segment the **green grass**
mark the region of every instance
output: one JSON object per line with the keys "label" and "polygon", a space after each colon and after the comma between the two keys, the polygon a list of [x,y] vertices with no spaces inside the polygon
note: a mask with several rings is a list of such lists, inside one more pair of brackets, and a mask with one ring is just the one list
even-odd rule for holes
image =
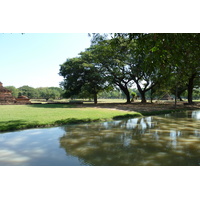
{"label": "green grass", "polygon": [[0,132],[14,130],[29,128],[41,127],[56,126],[60,125],[78,123],[87,122],[102,121],[115,119],[126,118],[143,116],[140,113],[114,110],[98,108],[78,108],[74,105],[50,104],[37,104],[35,105],[0,105]]}
{"label": "green grass", "polygon": [[200,102],[200,100],[193,100],[193,102]]}

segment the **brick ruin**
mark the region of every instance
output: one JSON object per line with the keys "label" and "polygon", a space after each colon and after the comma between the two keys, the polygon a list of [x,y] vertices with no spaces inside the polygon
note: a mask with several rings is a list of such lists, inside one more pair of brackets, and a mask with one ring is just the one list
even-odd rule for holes
{"label": "brick ruin", "polygon": [[20,97],[16,98],[16,103],[21,104],[30,104],[31,103],[29,98],[25,96],[18,96]]}
{"label": "brick ruin", "polygon": [[0,81],[0,104],[11,104],[15,103],[15,99],[12,95],[11,93],[12,93],[11,91],[3,87],[3,85]]}
{"label": "brick ruin", "polygon": [[0,103],[1,105],[16,104],[29,104],[31,103],[29,98],[28,98],[25,96],[21,96],[17,98],[15,98],[12,96],[12,92],[6,88],[4,88],[2,82],[0,82]]}

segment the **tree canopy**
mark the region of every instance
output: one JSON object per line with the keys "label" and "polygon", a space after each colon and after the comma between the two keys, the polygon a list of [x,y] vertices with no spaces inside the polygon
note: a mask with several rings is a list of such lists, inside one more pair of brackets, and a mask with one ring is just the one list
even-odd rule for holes
{"label": "tree canopy", "polygon": [[73,96],[76,95],[81,94],[83,98],[84,97],[89,97],[92,95],[94,99],[94,102],[96,105],[97,101],[97,94],[110,86],[107,85],[107,80],[102,74],[102,69],[98,67],[95,66],[94,59],[93,55],[90,50],[86,50],[88,51],[82,52],[80,53],[80,57],[75,58],[67,59],[67,61],[61,65],[60,66],[60,72],[59,74],[64,77],[64,81],[60,84],[65,90],[64,96],[68,98]]}
{"label": "tree canopy", "polygon": [[47,100],[51,98],[52,99],[57,99],[61,98],[63,94],[63,90],[61,88],[57,87],[44,87],[34,88],[27,85],[17,88],[13,87],[15,86],[7,86],[6,88],[12,91],[12,95],[15,97],[22,96],[26,96],[31,99],[45,99]]}
{"label": "tree canopy", "polygon": [[198,88],[200,86],[200,82],[198,81],[200,73],[200,62],[199,58],[200,48],[200,35],[195,33],[182,34],[178,33],[169,33],[165,34],[151,33],[117,33],[113,34],[93,34],[91,47],[80,53],[79,57],[67,59],[65,63],[61,65],[60,71],[60,75],[64,77],[64,81],[61,84],[65,90],[65,95],[68,97],[85,92],[86,95],[92,94],[96,100],[93,101],[97,104],[97,94],[102,91],[111,87],[119,87],[125,95],[128,103],[130,103],[130,94],[129,89],[136,85],[143,103],[146,103],[146,96],[147,92],[151,91],[152,96],[159,93],[159,91],[167,90],[179,97],[187,89],[188,98],[188,103],[192,103],[193,96],[192,98],[194,88]]}

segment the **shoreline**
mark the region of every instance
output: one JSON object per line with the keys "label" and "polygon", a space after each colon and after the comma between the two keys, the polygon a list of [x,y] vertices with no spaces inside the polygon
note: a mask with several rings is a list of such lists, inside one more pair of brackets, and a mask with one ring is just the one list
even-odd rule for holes
{"label": "shoreline", "polygon": [[[67,125],[86,123],[97,122],[101,122],[117,120],[134,118],[141,117],[157,115],[168,114],[176,112],[182,112],[190,110],[196,110],[200,109],[200,104],[189,105],[179,104],[181,103],[178,104],[176,110],[171,103],[167,104],[161,104],[155,103],[151,104],[149,103],[145,104],[137,103],[127,104],[121,103],[108,103],[102,104],[104,103],[100,104],[96,104],[98,105],[91,104],[87,104],[75,105],[67,107],[66,106],[67,109],[74,108],[80,110],[78,109],[85,108],[92,109],[107,110],[107,112],[112,110],[119,111],[125,111],[126,113],[117,114],[112,117],[104,118],[105,117],[95,118],[91,118],[97,114],[95,113],[92,114],[92,117],[84,118],[80,119],[79,116],[71,118],[67,118],[53,121],[53,122],[45,124],[37,124],[39,123],[33,121],[29,121],[27,124],[23,123],[20,127],[19,122],[20,123],[20,119],[15,121],[15,123],[9,125],[9,121],[4,121],[4,123],[8,123],[7,127],[4,125],[2,125],[3,129],[2,130],[0,125],[0,134],[5,133],[11,131],[15,131],[34,128],[45,128],[62,126]],[[59,106],[61,104],[56,104],[52,105],[52,103],[50,107],[50,105],[46,105],[46,107],[50,109],[55,108],[60,108],[65,109],[65,107]],[[41,107],[43,106],[38,106]]]}

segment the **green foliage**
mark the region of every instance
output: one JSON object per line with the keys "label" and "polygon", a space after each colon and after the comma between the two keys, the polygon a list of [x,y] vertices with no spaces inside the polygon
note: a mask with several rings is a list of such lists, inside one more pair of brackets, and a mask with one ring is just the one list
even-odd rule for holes
{"label": "green foliage", "polygon": [[134,102],[134,100],[137,96],[136,92],[131,91],[133,92],[131,92],[131,97],[132,97],[131,101]]}
{"label": "green foliage", "polygon": [[67,61],[60,66],[60,72],[59,74],[64,77],[64,81],[60,84],[65,90],[65,97],[70,98],[68,97],[73,97],[74,95],[78,95],[81,97],[86,97],[90,98],[92,94],[94,98],[94,103],[97,103],[97,94],[110,86],[106,83],[106,79],[101,73],[101,69],[95,66],[94,61],[94,57],[90,50],[86,50],[88,51],[82,52],[81,51],[80,56],[79,58],[75,58],[67,59]]}
{"label": "green foliage", "polygon": [[193,94],[194,99],[200,99],[200,89],[198,88],[199,89],[194,89]]}
{"label": "green foliage", "polygon": [[19,90],[13,86],[7,86],[4,88],[6,88],[11,91],[13,96],[16,97],[18,97],[19,94]]}
{"label": "green foliage", "polygon": [[105,90],[99,93],[98,96],[99,98],[108,99],[124,99],[125,97],[124,93],[122,93],[120,89],[114,88],[112,89],[111,89],[108,91]]}
{"label": "green foliage", "polygon": [[[100,79],[104,77],[105,83],[119,87],[127,97],[127,103],[130,103],[130,97],[129,88],[136,84],[138,90],[141,96],[142,102],[146,103],[146,94],[150,93],[151,98],[165,91],[169,91],[180,96],[186,89],[188,94],[188,102],[192,103],[193,88],[200,86],[199,78],[200,74],[200,62],[199,58],[200,48],[200,34],[195,33],[189,34],[180,34],[174,33],[170,34],[144,33],[116,33],[110,35],[113,39],[108,39],[108,35],[93,34],[92,43],[91,47],[80,53],[81,58],[68,59],[68,74],[72,73],[74,75],[68,76],[63,75],[65,79],[63,85],[67,92],[72,91],[70,95],[79,94],[84,90],[88,91],[92,94],[97,82],[101,83]],[[86,69],[95,76],[92,76],[99,81],[93,82],[90,74],[89,77],[85,71]],[[64,70],[61,65],[61,71]],[[75,65],[79,62],[79,66]],[[94,69],[98,71],[92,71]]]}
{"label": "green foliage", "polygon": [[22,95],[25,96],[26,96],[31,99],[45,99],[47,100],[51,98],[52,99],[60,99],[63,95],[63,90],[61,88],[55,87],[43,87],[35,88],[25,85],[27,86],[21,86],[23,87],[16,88],[13,86],[7,86],[6,88],[12,91],[12,95],[17,98],[17,97]]}
{"label": "green foliage", "polygon": [[60,99],[62,97],[62,93],[63,93],[62,89],[57,87],[40,87],[42,88],[37,88],[38,94],[39,92],[38,98],[42,98],[41,99],[43,98],[47,100],[51,98],[52,99]]}
{"label": "green foliage", "polygon": [[38,98],[38,93],[35,89],[35,88],[25,85],[26,86],[23,86],[18,88],[19,92],[19,96],[23,96],[21,95],[26,96],[29,98]]}
{"label": "green foliage", "polygon": [[[96,45],[91,46],[90,50],[92,51],[93,55],[95,55],[95,62],[97,66],[101,69],[102,75],[102,76],[106,77],[108,82],[112,85],[114,85],[120,88],[126,96],[127,100],[127,103],[130,103],[130,96],[128,88],[130,86],[131,78],[129,72],[129,68],[127,68],[125,61],[124,48],[125,50],[127,44],[121,41],[120,42],[122,43],[119,43],[119,38],[115,39],[109,40],[103,40],[105,41],[100,40]],[[115,44],[118,43],[118,45]]]}

